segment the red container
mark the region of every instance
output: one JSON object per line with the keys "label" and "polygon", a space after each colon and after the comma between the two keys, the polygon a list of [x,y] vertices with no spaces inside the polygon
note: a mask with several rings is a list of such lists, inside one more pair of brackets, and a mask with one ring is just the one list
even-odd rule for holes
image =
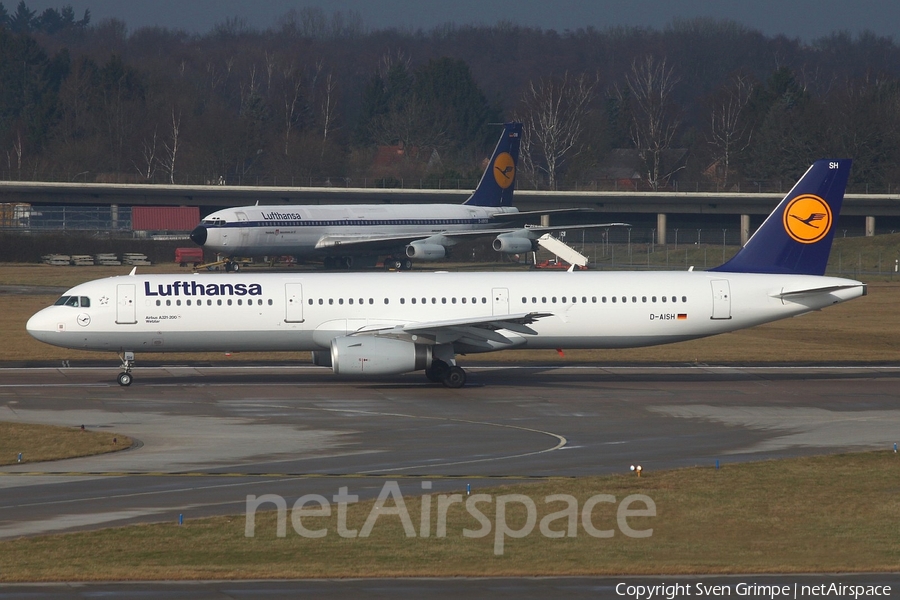
{"label": "red container", "polygon": [[200,220],[199,207],[173,207],[133,206],[132,211],[132,231],[158,231],[189,232],[197,226]]}
{"label": "red container", "polygon": [[188,264],[197,265],[203,263],[204,260],[203,255],[203,250],[200,248],[193,248],[190,247],[186,248],[175,248],[175,262],[181,266],[185,266]]}

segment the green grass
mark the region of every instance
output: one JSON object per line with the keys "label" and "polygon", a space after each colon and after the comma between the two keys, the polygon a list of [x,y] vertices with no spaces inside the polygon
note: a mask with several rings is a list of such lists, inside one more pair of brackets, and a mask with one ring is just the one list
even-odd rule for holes
{"label": "green grass", "polygon": [[[472,492],[491,494],[492,502],[478,505],[494,526],[497,496],[514,493],[525,494],[536,503],[538,525],[547,514],[565,508],[565,503],[546,503],[546,495],[569,494],[577,498],[579,512],[589,497],[599,493],[615,496],[616,504],[599,503],[591,515],[595,528],[614,530],[612,538],[588,536],[579,517],[575,537],[549,538],[540,534],[538,526],[523,539],[505,538],[502,556],[496,553],[494,530],[483,538],[464,537],[463,530],[479,530],[479,522],[459,503],[448,511],[446,537],[435,538],[438,494],[431,495],[430,537],[419,536],[421,498],[405,500],[417,536],[407,537],[398,516],[379,516],[369,538],[339,538],[334,509],[331,517],[303,517],[304,527],[327,530],[325,538],[311,539],[296,534],[287,515],[287,536],[277,538],[275,512],[257,512],[255,538],[245,538],[245,516],[187,519],[182,527],[172,523],[134,526],[0,542],[0,581],[103,580],[437,576],[475,576],[815,572],[900,571],[900,547],[897,543],[900,502],[897,485],[900,460],[892,451],[760,462],[646,473],[640,478],[630,475],[568,479],[549,479],[539,483],[487,489],[475,488]],[[630,517],[626,523],[635,530],[652,529],[652,536],[641,539],[624,536],[616,524],[616,505],[632,493],[648,496],[656,505],[656,517]],[[371,501],[349,505],[347,528],[360,530],[374,505]],[[512,530],[524,527],[525,506],[511,503],[506,520]],[[552,521],[551,530],[566,530],[565,518]]]}
{"label": "green grass", "polygon": [[111,432],[99,432],[79,429],[81,428],[6,422],[0,422],[0,466],[19,463],[18,456],[21,452],[23,463],[54,460],[93,455],[127,449],[133,444],[130,438]]}

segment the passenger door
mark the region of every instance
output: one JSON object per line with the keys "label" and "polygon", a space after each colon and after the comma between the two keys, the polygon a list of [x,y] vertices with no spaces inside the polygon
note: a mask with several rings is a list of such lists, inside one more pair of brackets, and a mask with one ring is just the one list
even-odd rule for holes
{"label": "passenger door", "polygon": [[136,314],[135,288],[134,284],[117,284],[116,324],[137,324]]}
{"label": "passenger door", "polygon": [[492,288],[493,308],[492,315],[509,315],[509,293],[507,288]]}
{"label": "passenger door", "polygon": [[300,323],[304,322],[303,311],[303,304],[302,283],[285,283],[285,322],[292,323]]}
{"label": "passenger door", "polygon": [[718,320],[726,320],[731,318],[730,310],[731,310],[730,288],[728,280],[717,279],[711,281],[713,301],[712,314],[711,319]]}

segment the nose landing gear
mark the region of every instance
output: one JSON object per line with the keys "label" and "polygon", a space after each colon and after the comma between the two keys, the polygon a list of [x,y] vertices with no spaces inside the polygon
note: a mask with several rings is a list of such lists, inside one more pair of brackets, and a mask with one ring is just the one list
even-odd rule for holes
{"label": "nose landing gear", "polygon": [[131,374],[134,364],[134,352],[125,352],[120,356],[123,372],[119,373],[117,379],[118,385],[125,387],[130,386],[133,380],[133,376]]}

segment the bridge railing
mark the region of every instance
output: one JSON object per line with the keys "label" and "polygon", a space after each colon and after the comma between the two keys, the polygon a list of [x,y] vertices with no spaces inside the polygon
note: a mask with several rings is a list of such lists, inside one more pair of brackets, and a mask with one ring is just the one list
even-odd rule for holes
{"label": "bridge railing", "polygon": [[[176,185],[226,185],[230,186],[387,189],[426,189],[472,191],[478,184],[479,178],[447,178],[345,177],[341,176],[319,177],[261,175],[233,175],[209,177],[186,174],[175,177]],[[723,186],[721,182],[709,180],[677,180],[655,190],[664,192],[751,193],[786,193],[795,182],[794,178],[771,180],[747,180]],[[72,174],[58,171],[37,173],[30,178],[22,178],[6,170],[0,169],[0,181],[143,184],[171,185],[169,178],[159,177],[145,178],[127,173],[102,173],[82,172]],[[643,192],[654,191],[645,181],[633,179],[596,178],[587,180],[564,181],[556,187],[556,191]],[[859,183],[848,186],[848,193],[871,194],[900,194],[900,183]],[[543,190],[550,189],[520,177],[516,185],[519,190]]]}

